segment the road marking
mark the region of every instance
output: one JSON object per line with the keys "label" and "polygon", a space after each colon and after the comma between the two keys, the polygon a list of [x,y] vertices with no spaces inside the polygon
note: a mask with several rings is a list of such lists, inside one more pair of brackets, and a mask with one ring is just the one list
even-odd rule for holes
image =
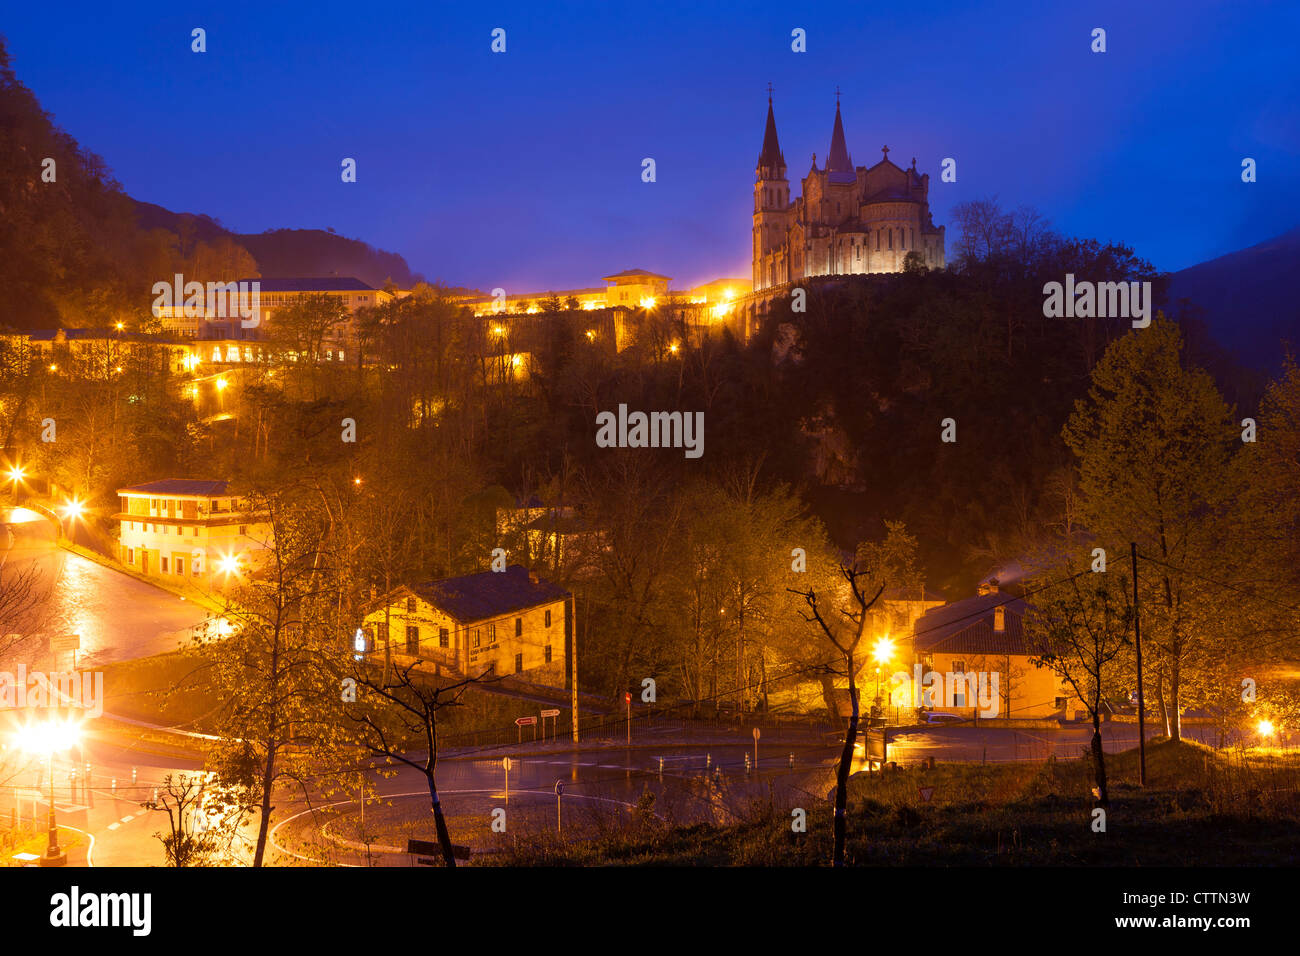
{"label": "road marking", "polygon": [[108,825],[108,830],[115,830],[119,828],[121,822],[114,822]]}
{"label": "road marking", "polygon": [[130,814],[123,817],[120,821],[124,823],[134,819],[134,814]]}

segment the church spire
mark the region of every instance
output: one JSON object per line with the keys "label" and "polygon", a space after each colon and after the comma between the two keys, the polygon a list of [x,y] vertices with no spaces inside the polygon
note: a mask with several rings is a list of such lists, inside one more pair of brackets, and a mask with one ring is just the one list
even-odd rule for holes
{"label": "church spire", "polygon": [[769,108],[767,114],[766,125],[762,149],[758,161],[759,168],[767,167],[775,171],[785,169],[785,161],[779,145],[772,103],[772,88],[770,83],[768,87],[769,99]]}
{"label": "church spire", "polygon": [[837,87],[837,103],[830,150],[826,168],[829,175],[829,181],[833,183],[846,183],[856,181],[856,176],[851,159],[847,149],[838,99],[840,94]]}

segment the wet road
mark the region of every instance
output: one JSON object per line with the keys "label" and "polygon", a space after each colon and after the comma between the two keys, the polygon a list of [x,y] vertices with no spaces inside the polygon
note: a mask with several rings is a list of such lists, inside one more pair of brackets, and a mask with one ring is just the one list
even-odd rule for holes
{"label": "wet road", "polygon": [[3,621],[6,632],[53,635],[76,633],[81,638],[78,666],[90,666],[175,651],[192,627],[206,619],[206,611],[180,597],[62,549],[40,535],[19,530],[18,535],[0,534],[0,582],[13,588],[25,579],[45,598],[20,621]]}

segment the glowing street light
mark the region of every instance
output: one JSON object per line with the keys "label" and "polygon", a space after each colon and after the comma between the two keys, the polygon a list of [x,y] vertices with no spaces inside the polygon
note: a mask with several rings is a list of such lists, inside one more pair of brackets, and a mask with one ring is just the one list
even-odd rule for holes
{"label": "glowing street light", "polygon": [[70,718],[62,721],[51,720],[44,723],[29,723],[20,728],[16,736],[19,747],[30,752],[47,756],[49,761],[50,783],[50,794],[48,820],[48,838],[47,849],[40,861],[41,866],[61,866],[67,863],[66,854],[58,845],[54,798],[54,753],[75,745],[79,739],[80,725]]}
{"label": "glowing street light", "polygon": [[1270,737],[1274,734],[1275,730],[1274,724],[1270,720],[1262,719],[1258,723],[1256,729],[1260,736],[1265,737]]}
{"label": "glowing street light", "polygon": [[896,649],[896,643],[886,635],[875,642],[872,654],[875,661],[880,664],[886,663],[892,659]]}
{"label": "glowing street light", "polygon": [[232,553],[221,557],[218,563],[218,570],[226,575],[237,574],[239,570],[239,564],[238,557]]}
{"label": "glowing street light", "polygon": [[224,378],[218,377],[215,382],[215,386],[218,391],[224,391],[228,387],[228,383]]}
{"label": "glowing street light", "polygon": [[881,695],[881,665],[888,663],[892,658],[896,649],[895,642],[886,635],[877,640],[873,648],[872,655],[877,665],[876,670],[876,680],[877,684],[874,709],[878,712],[880,707]]}
{"label": "glowing street light", "polygon": [[63,505],[62,511],[64,517],[75,521],[80,518],[84,510],[83,504],[76,499],[71,499]]}

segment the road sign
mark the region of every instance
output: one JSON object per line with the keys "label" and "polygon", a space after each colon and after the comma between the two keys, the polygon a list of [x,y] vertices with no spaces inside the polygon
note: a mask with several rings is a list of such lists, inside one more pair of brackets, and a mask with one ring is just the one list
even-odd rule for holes
{"label": "road sign", "polygon": [[522,717],[516,718],[515,723],[520,727],[525,726],[536,725],[538,717],[533,716],[529,716],[527,717]]}
{"label": "road sign", "polygon": [[511,760],[508,756],[503,758],[503,769],[508,772],[511,768]]}
{"label": "road sign", "polygon": [[65,634],[67,635],[52,636],[50,639],[50,650],[55,653],[80,649],[80,639],[78,634]]}
{"label": "road sign", "polygon": [[752,731],[752,736],[755,741],[759,740],[761,735],[759,727],[754,727]]}
{"label": "road sign", "polygon": [[884,730],[875,730],[867,729],[865,736],[865,758],[870,761],[877,761],[883,764],[887,759],[887,740]]}
{"label": "road sign", "polygon": [[540,716],[544,718],[553,717],[558,717],[560,713],[559,709],[540,710]]}
{"label": "road sign", "polygon": [[632,696],[630,692],[625,692],[625,703],[630,704],[631,700],[631,696]]}
{"label": "road sign", "polygon": [[919,787],[919,793],[922,801],[928,803],[930,802],[934,791],[934,787]]}
{"label": "road sign", "polygon": [[562,795],[564,789],[564,785],[562,781],[557,781],[555,785],[555,792],[557,796]]}

